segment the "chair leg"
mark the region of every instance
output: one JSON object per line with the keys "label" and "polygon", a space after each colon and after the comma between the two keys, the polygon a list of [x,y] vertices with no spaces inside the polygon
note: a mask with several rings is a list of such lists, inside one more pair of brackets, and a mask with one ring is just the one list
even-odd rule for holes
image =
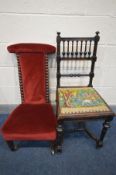
{"label": "chair leg", "polygon": [[109,127],[110,129],[110,121],[112,121],[113,117],[110,118],[105,120],[104,124],[103,122],[103,127],[101,132],[100,137],[97,141],[96,143],[96,147],[99,148],[103,146],[103,141],[108,129]]}
{"label": "chair leg", "polygon": [[57,148],[57,144],[56,141],[57,140],[51,142],[51,154],[54,155],[57,151],[56,152]]}
{"label": "chair leg", "polygon": [[63,126],[62,128],[62,124],[60,121],[57,128],[57,152],[61,153],[62,151],[62,146],[64,135]]}
{"label": "chair leg", "polygon": [[9,147],[11,151],[16,151],[17,149],[17,145],[15,145],[13,141],[6,141],[8,146]]}

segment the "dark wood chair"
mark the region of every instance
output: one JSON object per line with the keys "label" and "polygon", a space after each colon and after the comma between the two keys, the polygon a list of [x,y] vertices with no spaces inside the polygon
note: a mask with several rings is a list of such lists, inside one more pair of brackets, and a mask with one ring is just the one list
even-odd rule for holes
{"label": "dark wood chair", "polygon": [[[108,128],[110,127],[110,122],[115,115],[111,109],[108,105],[99,94],[93,87],[92,82],[94,75],[94,71],[95,63],[97,59],[97,48],[100,37],[99,36],[99,32],[96,32],[96,35],[93,37],[61,37],[59,31],[57,34],[57,89],[56,94],[57,112],[56,110],[58,121],[58,151],[62,151],[62,146],[63,136],[65,132],[76,131],[83,130],[92,138],[96,141],[96,147],[103,147],[103,140]],[[98,138],[92,133],[88,129],[86,125],[87,120],[92,120],[103,119],[103,127],[101,131],[100,137]],[[63,126],[64,121],[68,121],[68,122],[76,120],[78,124],[76,125],[79,127],[69,130],[65,130]],[[78,79],[83,79],[81,83],[85,81],[85,78],[88,78],[88,84],[84,85],[79,85]],[[90,66],[89,72],[86,72],[83,67],[84,65],[86,69]],[[79,64],[83,64],[83,66],[79,66]],[[80,67],[82,68],[80,72]]]}
{"label": "dark wood chair", "polygon": [[49,98],[49,92],[48,69],[48,59],[47,55],[50,54],[55,53],[55,47],[47,44],[22,43],[18,43],[20,44],[16,44],[8,46],[8,51],[11,53],[15,53],[17,57],[19,77],[20,90],[21,94],[22,104],[21,104],[9,115],[2,128],[2,132],[3,136],[11,150],[16,150],[17,145],[13,143],[15,142],[13,141],[51,141],[52,145],[52,152],[53,154],[55,150],[56,136],[56,117],[54,114]]}

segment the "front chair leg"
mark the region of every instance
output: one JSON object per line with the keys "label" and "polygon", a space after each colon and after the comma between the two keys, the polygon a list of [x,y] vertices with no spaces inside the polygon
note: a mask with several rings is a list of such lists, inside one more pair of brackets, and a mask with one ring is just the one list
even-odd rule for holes
{"label": "front chair leg", "polygon": [[107,118],[103,124],[103,128],[101,132],[100,137],[97,141],[96,144],[97,149],[98,148],[103,146],[103,141],[108,129],[109,127],[110,129],[110,121],[114,118],[109,118],[108,120]]}
{"label": "front chair leg", "polygon": [[64,134],[63,128],[61,123],[59,123],[57,129],[57,152],[60,152],[61,154],[62,150],[62,146]]}
{"label": "front chair leg", "polygon": [[16,151],[17,149],[17,145],[15,145],[13,141],[6,141],[8,146],[9,147],[11,151]]}

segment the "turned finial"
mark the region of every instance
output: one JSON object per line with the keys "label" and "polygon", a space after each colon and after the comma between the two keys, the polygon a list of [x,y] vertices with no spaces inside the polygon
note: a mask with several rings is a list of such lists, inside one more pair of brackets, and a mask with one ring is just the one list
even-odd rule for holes
{"label": "turned finial", "polygon": [[100,38],[99,33],[101,32],[97,31],[95,32],[96,34],[95,38],[97,42],[98,41],[99,41]]}
{"label": "turned finial", "polygon": [[98,36],[100,32],[98,31],[95,32],[97,36]]}
{"label": "turned finial", "polygon": [[61,32],[57,32],[57,36],[61,37],[60,36]]}

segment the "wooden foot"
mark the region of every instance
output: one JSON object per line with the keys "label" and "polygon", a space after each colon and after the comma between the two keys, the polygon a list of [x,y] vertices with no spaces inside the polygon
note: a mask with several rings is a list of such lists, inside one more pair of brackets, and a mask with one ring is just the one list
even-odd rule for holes
{"label": "wooden foot", "polygon": [[57,151],[57,146],[56,141],[53,141],[51,144],[51,154],[54,155]]}
{"label": "wooden foot", "polygon": [[17,145],[15,145],[13,141],[6,141],[8,146],[9,147],[11,151],[16,151],[18,149]]}
{"label": "wooden foot", "polygon": [[99,141],[99,139],[96,143],[96,148],[100,148],[103,147],[103,141]]}

